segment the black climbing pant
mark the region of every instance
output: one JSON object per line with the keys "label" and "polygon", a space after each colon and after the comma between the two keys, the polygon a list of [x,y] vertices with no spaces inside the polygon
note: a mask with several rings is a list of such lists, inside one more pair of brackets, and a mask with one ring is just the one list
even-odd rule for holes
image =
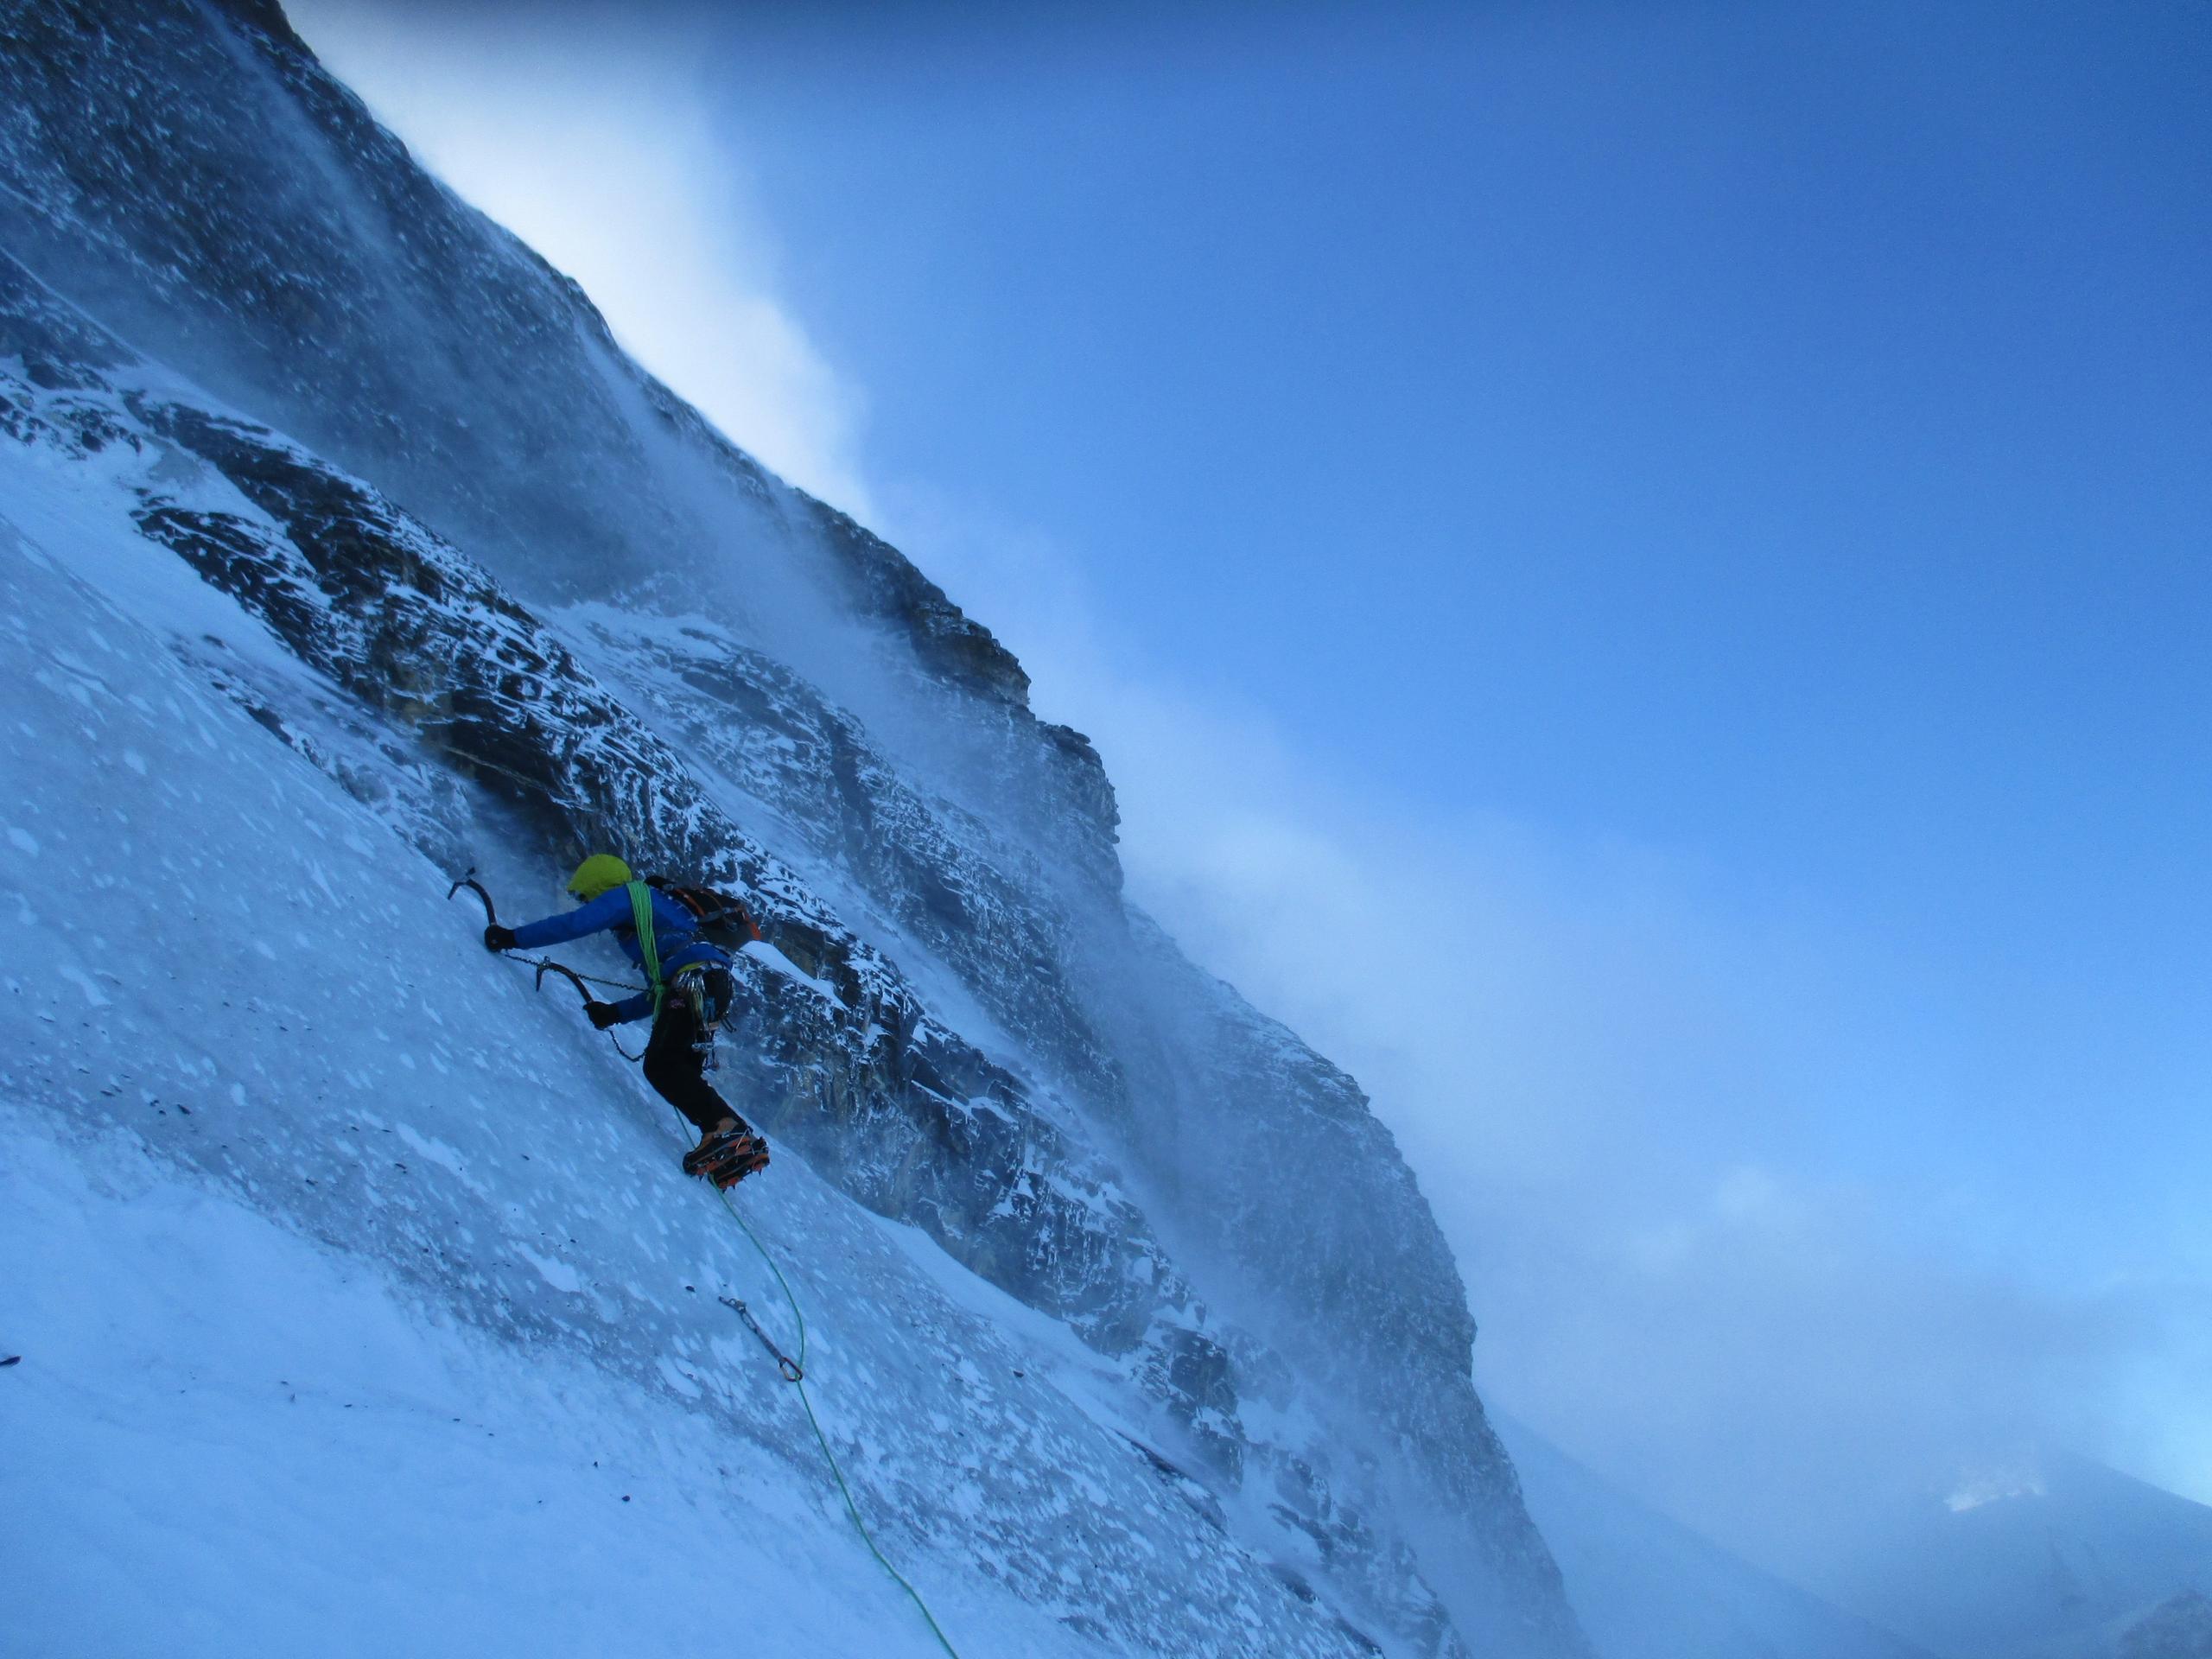
{"label": "black climbing pant", "polygon": [[650,1084],[703,1132],[713,1129],[726,1119],[735,1118],[741,1128],[748,1126],[703,1077],[707,1055],[697,1017],[688,999],[673,993],[667,997],[654,1024],[643,1058],[643,1073]]}

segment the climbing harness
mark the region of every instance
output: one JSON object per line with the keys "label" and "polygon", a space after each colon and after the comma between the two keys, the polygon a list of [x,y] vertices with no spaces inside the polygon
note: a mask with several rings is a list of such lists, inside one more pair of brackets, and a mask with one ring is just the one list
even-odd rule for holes
{"label": "climbing harness", "polygon": [[[715,1033],[734,994],[728,970],[706,962],[691,963],[664,977],[658,950],[652,905],[657,887],[645,880],[634,880],[626,884],[636,939],[652,996],[656,1022],[671,992],[680,995],[694,1017],[693,1048],[700,1056],[702,1071],[716,1069]],[[690,889],[677,889],[677,893],[690,893]]]}
{"label": "climbing harness", "polygon": [[728,969],[709,963],[697,963],[679,969],[670,984],[670,989],[680,995],[694,1019],[693,1049],[699,1058],[702,1071],[716,1071],[719,1064],[715,1037],[734,999],[734,980]]}
{"label": "climbing harness", "polygon": [[796,1388],[811,1429],[853,1524],[880,1567],[907,1593],[937,1641],[953,1659],[960,1656],[915,1586],[885,1557],[864,1521],[815,1412],[805,1382],[806,1325],[797,1298],[782,1270],[739,1210],[726,1189],[717,1195],[774,1277],[792,1313],[798,1334],[797,1360],[787,1357],[766,1333],[742,1300],[726,1296],[719,1300],[734,1309],[776,1358],[780,1375]]}

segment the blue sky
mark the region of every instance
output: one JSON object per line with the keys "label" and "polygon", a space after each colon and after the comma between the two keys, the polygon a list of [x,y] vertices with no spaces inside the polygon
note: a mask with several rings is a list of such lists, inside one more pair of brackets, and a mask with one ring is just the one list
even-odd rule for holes
{"label": "blue sky", "polygon": [[[1046,711],[1096,733],[1123,794],[1133,881],[1193,949],[1358,1071],[1419,1167],[1468,1268],[1495,1387],[1557,1437],[1681,1510],[1699,1510],[1692,1469],[1746,1409],[1715,1377],[1751,1376],[1779,1400],[1773,1438],[1905,1439],[1900,1357],[1929,1359],[1914,1385],[2212,1499],[2212,1418],[2200,1401],[2212,1243],[2198,1212],[2212,1141],[2212,886],[2204,877],[2212,640],[2212,15],[2200,6],[1712,6],[1005,10],[899,6],[437,16],[320,0],[296,10],[308,35],[446,177],[581,277],[634,350],[772,463],[886,530],[1025,656]],[[1590,1380],[1635,1341],[1655,1407]]]}
{"label": "blue sky", "polygon": [[2212,23],[2197,10],[1674,7],[1217,14],[1195,26],[1134,10],[1086,26],[868,10],[794,29],[755,18],[721,26],[715,107],[788,249],[787,286],[830,359],[866,366],[870,470],[930,485],[1048,532],[1085,573],[1111,647],[1208,700],[1255,705],[1345,785],[1439,818],[1499,813],[1572,844],[1624,839],[1685,861],[1732,907],[1808,909],[1892,957],[1860,1017],[1876,1027],[1934,1002],[1951,1030],[1868,1035],[1910,1065],[1909,1111],[1959,1116],[1971,1141],[2015,1122],[2069,1170],[2107,1156],[2115,1091],[2202,1149],[2212,962],[2208,845],[2212,525]]}
{"label": "blue sky", "polygon": [[2202,11],[1956,14],[1853,7],[1780,22],[1682,7],[1292,22],[1172,31],[1141,52],[1108,29],[955,37],[731,29],[725,116],[791,248],[790,285],[828,355],[867,367],[870,460],[1046,528],[1090,573],[1116,644],[1210,694],[1261,703],[1340,773],[1443,810],[1501,810],[1580,836],[1620,835],[1707,854],[1737,878],[1806,887],[2105,980],[2100,942],[2120,936],[2145,976],[2203,971],[2206,725],[2212,408],[2202,272],[2212,268],[2212,76]]}

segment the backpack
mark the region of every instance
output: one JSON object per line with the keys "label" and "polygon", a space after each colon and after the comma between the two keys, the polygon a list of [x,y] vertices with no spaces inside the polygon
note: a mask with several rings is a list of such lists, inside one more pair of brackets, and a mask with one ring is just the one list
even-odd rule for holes
{"label": "backpack", "polygon": [[761,940],[762,934],[747,906],[739,899],[708,887],[678,884],[661,875],[644,877],[645,883],[691,914],[696,934],[707,942],[729,950],[741,950],[747,944]]}

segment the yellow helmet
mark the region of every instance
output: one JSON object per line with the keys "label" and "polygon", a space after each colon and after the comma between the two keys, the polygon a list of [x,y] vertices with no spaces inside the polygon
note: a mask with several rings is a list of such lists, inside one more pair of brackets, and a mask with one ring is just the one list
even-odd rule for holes
{"label": "yellow helmet", "polygon": [[633,879],[630,867],[621,858],[607,854],[595,854],[585,859],[578,867],[568,884],[569,892],[587,901],[596,899],[613,888],[626,884]]}

